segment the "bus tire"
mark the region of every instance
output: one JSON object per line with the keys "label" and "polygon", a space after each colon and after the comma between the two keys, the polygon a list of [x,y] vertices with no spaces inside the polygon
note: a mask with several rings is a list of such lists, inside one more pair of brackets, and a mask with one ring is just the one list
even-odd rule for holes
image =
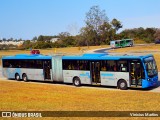
{"label": "bus tire", "polygon": [[73,84],[77,87],[81,86],[81,82],[79,78],[77,77],[76,76],[73,80]]}
{"label": "bus tire", "polygon": [[27,75],[25,74],[23,74],[22,77],[23,81],[26,82],[28,81]]}
{"label": "bus tire", "polygon": [[17,72],[15,75],[15,80],[20,81],[20,76]]}
{"label": "bus tire", "polygon": [[127,88],[127,82],[125,80],[122,80],[118,81],[118,88],[122,90],[126,90]]}

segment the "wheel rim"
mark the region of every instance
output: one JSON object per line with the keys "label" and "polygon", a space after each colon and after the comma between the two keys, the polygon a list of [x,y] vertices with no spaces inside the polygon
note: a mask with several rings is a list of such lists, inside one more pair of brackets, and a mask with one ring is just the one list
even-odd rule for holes
{"label": "wheel rim", "polygon": [[25,82],[27,79],[25,75],[23,79]]}
{"label": "wheel rim", "polygon": [[79,85],[79,80],[75,80],[75,85]]}
{"label": "wheel rim", "polygon": [[125,83],[123,81],[120,85],[121,88],[124,88],[125,87]]}
{"label": "wheel rim", "polygon": [[19,78],[19,75],[16,75],[16,79],[19,80],[20,76]]}

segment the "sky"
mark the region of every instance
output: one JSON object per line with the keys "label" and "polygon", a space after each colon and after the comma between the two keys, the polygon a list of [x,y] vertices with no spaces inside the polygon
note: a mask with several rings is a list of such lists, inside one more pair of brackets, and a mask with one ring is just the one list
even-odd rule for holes
{"label": "sky", "polygon": [[10,38],[19,39],[21,38],[26,40],[31,39],[36,36],[43,35],[57,35],[61,32],[68,32],[74,35],[78,34],[80,29],[85,26],[85,22],[84,22],[86,14],[92,6],[98,5],[101,10],[105,10],[106,14],[110,21],[114,18],[118,19],[122,23],[123,27],[120,31],[126,29],[142,27],[146,28],[151,27],[160,28],[160,0],[0,0],[0,39],[5,38],[9,39]]}

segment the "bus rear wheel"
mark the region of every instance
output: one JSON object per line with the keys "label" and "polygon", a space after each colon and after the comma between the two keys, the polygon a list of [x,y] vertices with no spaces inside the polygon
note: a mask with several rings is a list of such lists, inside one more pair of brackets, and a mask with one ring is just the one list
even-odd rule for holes
{"label": "bus rear wheel", "polygon": [[20,76],[17,72],[15,75],[15,80],[20,81]]}
{"label": "bus rear wheel", "polygon": [[126,90],[127,88],[127,84],[125,80],[120,80],[118,83],[118,88],[122,90]]}
{"label": "bus rear wheel", "polygon": [[23,74],[22,77],[23,81],[26,82],[28,81],[27,75],[25,74]]}
{"label": "bus rear wheel", "polygon": [[81,82],[79,78],[78,77],[74,78],[73,83],[73,84],[78,87],[79,86],[81,86]]}

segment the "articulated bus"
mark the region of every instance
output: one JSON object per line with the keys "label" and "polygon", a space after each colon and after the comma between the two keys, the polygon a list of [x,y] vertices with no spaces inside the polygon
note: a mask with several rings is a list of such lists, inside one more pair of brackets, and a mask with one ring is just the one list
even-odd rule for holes
{"label": "articulated bus", "polygon": [[153,55],[133,56],[129,55],[115,56],[103,54],[85,54],[77,56],[61,56],[57,55],[53,56],[42,55],[40,54],[28,55],[24,54],[12,56],[6,56],[2,58],[2,64],[3,74],[6,78],[26,81],[30,80],[47,81],[55,82],[72,83],[76,86],[80,86],[84,84],[93,85],[112,86],[116,86],[120,89],[124,90],[129,87],[146,88],[156,86],[158,81],[158,73],[156,63]]}
{"label": "articulated bus", "polygon": [[135,44],[134,43],[133,39],[123,39],[121,40],[116,40],[110,41],[110,44],[111,48],[115,48],[126,47],[131,47]]}

